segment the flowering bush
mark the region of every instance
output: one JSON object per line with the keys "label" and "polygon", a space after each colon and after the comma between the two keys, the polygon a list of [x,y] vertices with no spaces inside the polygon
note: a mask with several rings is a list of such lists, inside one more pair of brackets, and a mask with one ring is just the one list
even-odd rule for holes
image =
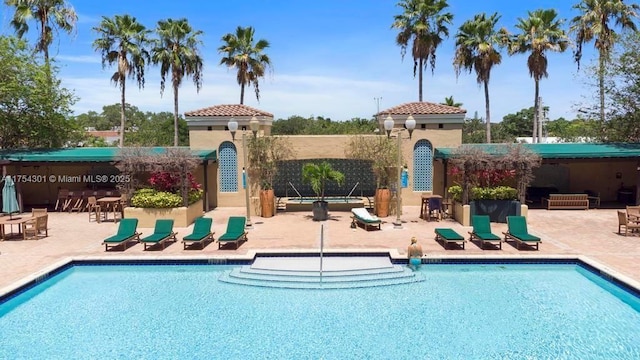
{"label": "flowering bush", "polygon": [[[183,206],[183,201],[181,193],[180,177],[165,171],[153,172],[148,181],[152,188],[144,188],[136,191],[131,200],[131,204],[135,207],[156,208],[170,208]],[[204,192],[191,173],[187,173],[186,179],[188,188],[187,199],[189,206],[202,198]]]}

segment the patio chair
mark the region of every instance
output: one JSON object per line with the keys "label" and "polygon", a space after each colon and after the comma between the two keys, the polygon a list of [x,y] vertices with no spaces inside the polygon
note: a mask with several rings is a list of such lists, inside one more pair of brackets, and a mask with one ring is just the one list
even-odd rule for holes
{"label": "patio chair", "polygon": [[640,230],[640,222],[630,220],[627,214],[623,210],[618,210],[618,234],[622,234],[622,228],[624,228],[624,236],[627,236],[628,233]]}
{"label": "patio chair", "polygon": [[435,235],[435,240],[442,243],[445,250],[449,244],[453,244],[460,245],[464,250],[466,241],[463,236],[459,234],[454,230],[450,228],[436,228],[435,231],[436,237]]}
{"label": "patio chair", "polygon": [[442,202],[442,198],[438,197],[432,197],[428,199],[428,211],[426,215],[427,219],[427,221],[431,221],[432,218],[436,220],[438,220],[442,219],[442,209],[443,211]]}
{"label": "patio chair", "polygon": [[47,222],[48,224],[48,214],[41,214],[35,213],[38,215],[34,215],[32,219],[27,220],[23,225],[23,239],[39,239],[44,234],[43,238],[48,236]]}
{"label": "patio chair", "polygon": [[60,189],[59,188],[56,202],[54,210],[59,211],[64,211],[66,210],[67,202],[69,198],[69,190],[67,189]]}
{"label": "patio chair", "polygon": [[[152,246],[157,245],[161,245],[162,249],[164,249],[167,241],[177,241],[176,236],[177,233],[173,231],[174,219],[159,219],[155,221],[154,233],[139,240],[144,244],[144,250]],[[122,221],[127,220],[123,219]]]}
{"label": "patio chair", "polygon": [[505,242],[509,240],[516,241],[516,246],[519,251],[520,245],[525,244],[529,246],[535,245],[536,250],[539,250],[539,244],[541,240],[538,236],[533,235],[528,232],[526,218],[523,216],[507,216],[507,223],[508,227],[507,232],[503,232]]}
{"label": "patio chair", "polygon": [[97,201],[96,197],[94,196],[89,196],[87,200],[87,209],[89,216],[89,220],[90,222],[93,217],[99,224],[101,222],[102,212],[101,206]]}
{"label": "patio chair", "polygon": [[185,249],[187,249],[187,246],[191,246],[196,244],[200,244],[201,249],[204,249],[207,241],[214,242],[213,234],[215,233],[211,231],[212,221],[214,219],[208,218],[200,217],[195,219],[195,221],[192,233],[184,237],[182,241]]}
{"label": "patio chair", "polygon": [[489,215],[473,215],[472,220],[473,230],[469,232],[470,236],[469,240],[472,241],[476,239],[480,242],[480,246],[483,250],[486,243],[493,245],[498,245],[499,249],[501,249],[502,243],[502,239],[500,236],[493,234],[491,230],[490,219]]}
{"label": "patio chair", "polygon": [[219,249],[223,243],[235,243],[235,249],[238,248],[240,241],[247,241],[247,233],[245,230],[246,218],[239,216],[233,216],[228,219],[227,228],[225,234],[219,237],[218,241]]}
{"label": "patio chair", "polygon": [[353,214],[352,218],[352,222],[354,229],[358,224],[362,224],[363,228],[368,231],[370,227],[371,228],[376,228],[380,231],[382,221],[376,216],[369,213],[366,208],[355,208],[351,209],[352,214]]}
{"label": "patio chair", "polygon": [[110,237],[104,240],[103,243],[105,246],[105,251],[108,251],[108,249],[122,245],[126,250],[126,244],[131,241],[139,242],[140,238],[140,234],[136,231],[137,229],[138,219],[134,218],[126,218],[119,222],[119,226],[116,235]]}

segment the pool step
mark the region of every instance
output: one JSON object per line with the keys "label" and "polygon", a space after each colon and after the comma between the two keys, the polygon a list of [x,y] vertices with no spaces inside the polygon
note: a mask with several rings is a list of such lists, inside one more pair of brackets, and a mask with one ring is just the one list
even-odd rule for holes
{"label": "pool step", "polygon": [[225,272],[220,276],[219,281],[230,283],[254,286],[278,288],[321,289],[356,288],[395,285],[423,281],[424,277],[420,274],[416,273],[404,266],[391,264],[388,258],[343,258],[337,257],[327,258],[327,270],[322,272],[322,277],[316,265],[320,265],[318,259],[308,258],[286,258],[257,260],[250,266],[242,266]]}

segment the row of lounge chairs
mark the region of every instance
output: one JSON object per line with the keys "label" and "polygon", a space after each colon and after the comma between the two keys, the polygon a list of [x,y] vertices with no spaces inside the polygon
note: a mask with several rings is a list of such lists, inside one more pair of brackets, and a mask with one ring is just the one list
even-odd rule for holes
{"label": "row of lounge chairs", "polygon": [[[141,234],[137,231],[138,219],[134,218],[126,218],[121,220],[116,234],[105,239],[102,244],[105,245],[105,252],[112,248],[122,247],[122,250],[126,250],[130,242],[143,243],[145,250],[153,246],[164,248],[168,242],[177,242],[177,233],[173,231],[173,220],[169,219],[158,219],[156,221],[153,233],[145,237],[141,237]],[[212,218],[199,217],[195,220],[192,233],[184,237],[182,241],[184,248],[198,246],[201,250],[209,243],[215,241],[212,229]],[[237,249],[240,242],[247,241],[247,233],[245,229],[246,217],[229,217],[226,232],[218,240],[218,248],[220,249],[222,244],[233,243]]]}
{"label": "row of lounge chairs", "polygon": [[[525,216],[507,216],[508,231],[503,232],[504,242],[510,241],[514,241],[519,251],[522,244],[528,247],[534,247],[538,251],[541,240],[538,236],[533,235],[528,232],[526,220]],[[473,215],[472,220],[473,230],[469,232],[469,241],[476,240],[480,242],[480,247],[484,249],[486,243],[502,249],[503,238],[491,232],[490,219],[488,215]],[[435,240],[442,243],[445,248],[450,244],[455,244],[461,246],[464,250],[466,239],[454,230],[449,228],[435,228]]]}

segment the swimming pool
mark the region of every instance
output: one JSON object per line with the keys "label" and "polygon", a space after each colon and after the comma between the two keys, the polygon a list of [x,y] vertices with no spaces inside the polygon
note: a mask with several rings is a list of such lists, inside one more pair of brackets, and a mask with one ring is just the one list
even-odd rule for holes
{"label": "swimming pool", "polygon": [[570,264],[527,265],[509,264],[425,264],[420,270],[426,281],[399,286],[340,290],[291,290],[262,288],[228,284],[217,281],[218,275],[234,266],[173,264],[169,265],[149,265],[73,266],[0,304],[0,358],[129,358],[354,359],[546,359],[550,358],[601,359],[640,359],[640,301],[638,297],[617,287],[581,266]]}

